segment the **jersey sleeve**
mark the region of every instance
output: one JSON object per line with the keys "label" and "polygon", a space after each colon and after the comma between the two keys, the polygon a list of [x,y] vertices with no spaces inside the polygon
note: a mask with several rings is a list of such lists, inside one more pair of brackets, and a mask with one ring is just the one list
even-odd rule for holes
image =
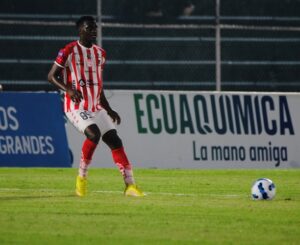
{"label": "jersey sleeve", "polygon": [[104,66],[106,62],[106,51],[103,49],[101,49],[101,57],[102,55],[101,68],[103,71],[104,67]]}
{"label": "jersey sleeve", "polygon": [[67,48],[64,48],[60,50],[55,60],[55,63],[59,66],[64,68],[66,63],[66,61],[68,57],[68,53],[66,49]]}

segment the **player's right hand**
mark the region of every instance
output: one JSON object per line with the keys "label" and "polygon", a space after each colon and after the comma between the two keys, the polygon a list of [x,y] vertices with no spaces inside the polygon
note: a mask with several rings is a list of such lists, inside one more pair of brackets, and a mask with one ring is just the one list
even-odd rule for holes
{"label": "player's right hand", "polygon": [[67,89],[66,93],[68,94],[72,101],[76,103],[76,104],[80,103],[80,102],[83,98],[83,97],[80,91],[75,90],[71,89]]}
{"label": "player's right hand", "polygon": [[118,113],[115,111],[111,109],[108,109],[107,111],[108,115],[112,118],[113,122],[115,122],[119,125],[121,123],[121,119]]}

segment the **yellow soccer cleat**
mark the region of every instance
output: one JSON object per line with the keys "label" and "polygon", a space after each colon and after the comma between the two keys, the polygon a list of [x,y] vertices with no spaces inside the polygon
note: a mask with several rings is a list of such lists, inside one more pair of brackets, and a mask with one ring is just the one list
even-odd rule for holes
{"label": "yellow soccer cleat", "polygon": [[82,197],[86,195],[87,189],[87,178],[85,177],[77,176],[76,183],[76,195]]}
{"label": "yellow soccer cleat", "polygon": [[141,190],[136,186],[138,185],[132,184],[130,185],[129,185],[125,188],[124,195],[127,196],[142,197],[146,195],[146,194],[141,191],[143,190]]}

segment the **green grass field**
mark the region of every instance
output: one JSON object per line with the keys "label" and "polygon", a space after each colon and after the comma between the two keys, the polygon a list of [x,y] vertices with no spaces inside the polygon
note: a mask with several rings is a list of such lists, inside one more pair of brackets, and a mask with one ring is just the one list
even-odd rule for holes
{"label": "green grass field", "polygon": [[[122,180],[117,169],[91,169],[89,173],[89,195],[83,198],[79,198],[74,195],[74,188],[77,169],[0,168],[0,244],[148,244],[287,244],[300,244],[300,170],[175,170],[135,169],[135,176],[140,186],[148,195],[142,198],[124,197]],[[276,198],[272,201],[253,201],[250,197],[250,188],[253,181],[260,177],[266,177],[273,180],[277,188]]]}

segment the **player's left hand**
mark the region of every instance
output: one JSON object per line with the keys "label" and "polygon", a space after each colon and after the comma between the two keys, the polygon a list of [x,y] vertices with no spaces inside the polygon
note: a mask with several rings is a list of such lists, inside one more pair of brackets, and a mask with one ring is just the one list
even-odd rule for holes
{"label": "player's left hand", "polygon": [[116,111],[112,110],[108,110],[107,112],[110,117],[112,118],[113,122],[115,122],[119,125],[121,123],[121,119],[119,115]]}

